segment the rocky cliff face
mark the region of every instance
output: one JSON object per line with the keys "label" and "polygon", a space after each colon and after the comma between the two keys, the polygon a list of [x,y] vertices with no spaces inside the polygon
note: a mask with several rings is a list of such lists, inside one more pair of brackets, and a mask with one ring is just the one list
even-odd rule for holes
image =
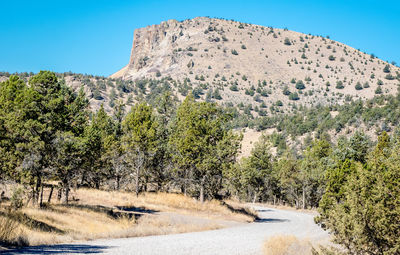
{"label": "rocky cliff face", "polygon": [[131,53],[131,56],[127,71],[124,75],[124,79],[132,79],[149,74],[155,74],[161,70],[165,72],[173,63],[172,49],[176,40],[176,35],[174,35],[178,22],[174,20],[169,20],[171,21],[164,22],[159,25],[155,25],[148,27],[135,30],[134,35],[134,40]]}

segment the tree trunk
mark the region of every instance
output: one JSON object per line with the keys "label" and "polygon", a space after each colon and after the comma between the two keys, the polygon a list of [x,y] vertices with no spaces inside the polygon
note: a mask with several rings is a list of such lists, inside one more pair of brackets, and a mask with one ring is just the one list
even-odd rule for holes
{"label": "tree trunk", "polygon": [[205,202],[204,201],[204,186],[202,183],[200,186],[200,197],[199,198],[201,203]]}
{"label": "tree trunk", "polygon": [[303,198],[302,196],[303,201],[301,202],[303,202],[302,205],[302,209],[305,209],[306,204],[305,197],[305,187],[303,186],[302,190],[302,194]]}
{"label": "tree trunk", "polygon": [[199,198],[201,203],[205,202],[204,201],[204,188],[205,180],[205,176],[203,176],[203,177],[200,184],[200,196]]}
{"label": "tree trunk", "polygon": [[34,205],[38,205],[39,197],[39,192],[41,185],[41,178],[38,174],[36,182],[36,187],[34,188],[33,195],[33,203]]}
{"label": "tree trunk", "polygon": [[116,177],[116,190],[119,190],[120,188],[120,177],[118,174]]}
{"label": "tree trunk", "polygon": [[184,182],[184,188],[183,186],[184,190],[184,196],[187,196],[187,169],[185,169]]}
{"label": "tree trunk", "polygon": [[253,203],[253,205],[256,201],[257,197],[257,192],[254,192]]}
{"label": "tree trunk", "polygon": [[44,187],[42,183],[41,187],[40,198],[39,207],[41,208],[43,205],[43,197]]}
{"label": "tree trunk", "polygon": [[57,200],[60,201],[62,197],[62,189],[61,186],[58,190],[57,196]]}
{"label": "tree trunk", "polygon": [[64,187],[65,187],[65,195],[63,203],[66,204],[68,204],[69,192],[69,186],[67,182]]}
{"label": "tree trunk", "polygon": [[51,186],[50,193],[48,199],[48,201],[46,202],[50,203],[51,201],[52,193],[53,195],[54,186]]}
{"label": "tree trunk", "polygon": [[139,176],[140,170],[139,172],[139,167],[136,168],[135,184],[136,187],[135,188],[136,195],[138,198],[139,190]]}

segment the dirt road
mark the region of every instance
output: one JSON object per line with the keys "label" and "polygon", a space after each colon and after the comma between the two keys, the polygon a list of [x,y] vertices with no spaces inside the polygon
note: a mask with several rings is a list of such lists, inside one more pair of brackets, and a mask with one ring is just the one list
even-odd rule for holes
{"label": "dirt road", "polygon": [[172,254],[170,255],[183,254],[258,254],[262,254],[262,243],[272,235],[287,234],[294,235],[299,238],[306,238],[313,242],[327,242],[329,238],[328,233],[324,231],[315,224],[313,220],[313,215],[295,211],[281,210],[263,207],[255,207],[259,214],[260,220],[254,223],[244,224],[218,230],[169,235],[119,239],[103,240],[98,240],[87,242],[46,246],[31,247],[12,252],[23,254],[88,254],[92,253],[109,254]]}

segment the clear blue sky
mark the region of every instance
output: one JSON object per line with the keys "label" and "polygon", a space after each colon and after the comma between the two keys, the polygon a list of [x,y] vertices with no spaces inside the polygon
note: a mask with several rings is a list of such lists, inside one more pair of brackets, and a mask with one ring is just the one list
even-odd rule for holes
{"label": "clear blue sky", "polygon": [[270,26],[319,35],[328,35],[333,39],[344,43],[368,53],[373,53],[384,60],[400,62],[400,1],[373,1],[369,0],[357,1],[346,0],[294,1],[234,1],[203,0],[191,1],[154,1],[148,0],[138,1],[70,0],[36,1],[2,0],[0,6],[0,71],[14,72],[48,70],[60,72],[69,71],[100,75],[109,75],[128,64],[134,29],[170,19],[182,20],[199,16],[206,16],[224,18],[261,25]]}

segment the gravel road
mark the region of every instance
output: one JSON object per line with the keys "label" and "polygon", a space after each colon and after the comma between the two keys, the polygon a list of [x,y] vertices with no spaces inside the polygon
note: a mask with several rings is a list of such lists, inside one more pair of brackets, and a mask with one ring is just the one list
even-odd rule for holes
{"label": "gravel road", "polygon": [[188,254],[216,254],[220,255],[225,254],[261,254],[262,243],[271,236],[279,234],[288,234],[318,242],[327,242],[330,236],[313,222],[313,215],[294,211],[276,209],[261,207],[254,207],[258,212],[260,219],[258,222],[244,224],[222,229],[209,231],[146,237],[103,240],[98,240],[87,242],[46,246],[31,247],[13,252],[23,254],[88,254],[92,253],[113,254],[161,254],[165,255]]}

